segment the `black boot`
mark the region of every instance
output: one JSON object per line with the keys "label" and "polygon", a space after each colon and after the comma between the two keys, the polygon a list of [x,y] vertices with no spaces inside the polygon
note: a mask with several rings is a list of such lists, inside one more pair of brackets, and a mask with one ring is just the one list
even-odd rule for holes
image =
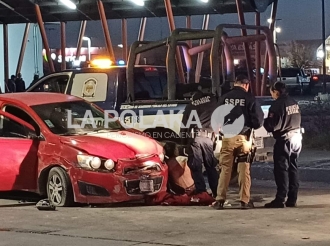
{"label": "black boot", "polygon": [[267,203],[263,206],[266,208],[283,208],[285,207],[284,203],[277,200],[274,200],[269,203]]}

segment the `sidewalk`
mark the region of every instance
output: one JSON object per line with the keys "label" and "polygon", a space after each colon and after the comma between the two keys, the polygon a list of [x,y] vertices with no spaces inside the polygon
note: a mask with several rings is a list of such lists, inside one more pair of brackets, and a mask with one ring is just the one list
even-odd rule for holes
{"label": "sidewalk", "polygon": [[[300,177],[300,180],[304,182],[321,182],[330,183],[330,151],[305,150],[303,150],[300,157],[298,161]],[[251,174],[252,178],[259,180],[274,180],[273,171],[273,163],[253,163],[251,170]]]}

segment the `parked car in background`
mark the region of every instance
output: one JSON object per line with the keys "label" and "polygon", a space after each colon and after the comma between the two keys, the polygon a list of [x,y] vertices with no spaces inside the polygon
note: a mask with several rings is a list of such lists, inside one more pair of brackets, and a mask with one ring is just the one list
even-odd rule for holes
{"label": "parked car in background", "polygon": [[[77,97],[63,94],[45,92],[31,93],[0,94],[0,143],[1,147],[0,164],[0,191],[22,190],[34,192],[47,196],[54,206],[68,206],[74,202],[91,204],[110,203],[139,200],[162,191],[166,191],[167,175],[167,167],[164,163],[163,147],[154,140],[138,133],[134,130],[127,130],[116,120],[107,121],[103,111],[95,105]],[[89,121],[84,121],[86,112],[90,114]]]}
{"label": "parked car in background", "polygon": [[[311,81],[313,82],[314,86],[322,86],[324,78],[323,74],[313,74],[311,77]],[[326,74],[325,77],[325,79],[326,83],[330,83],[330,75]]]}
{"label": "parked car in background", "polygon": [[301,93],[304,92],[309,93],[311,88],[310,77],[308,77],[305,73],[303,69],[297,68],[281,68],[278,74],[278,80],[276,81],[281,81],[285,83],[288,90],[292,93],[297,92]]}

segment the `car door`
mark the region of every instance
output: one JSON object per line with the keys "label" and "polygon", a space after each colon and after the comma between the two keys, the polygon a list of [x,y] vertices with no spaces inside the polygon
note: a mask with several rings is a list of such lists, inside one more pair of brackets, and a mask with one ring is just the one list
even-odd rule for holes
{"label": "car door", "polygon": [[0,109],[0,144],[1,148],[0,161],[0,191],[21,190],[26,190],[33,191],[37,190],[37,174],[38,160],[37,156],[39,141],[30,138],[34,132],[33,127],[29,124],[18,118]]}
{"label": "car door", "polygon": [[39,81],[33,86],[26,91],[29,92],[49,92],[66,94],[71,76],[72,76],[72,72],[62,72],[64,73],[60,73],[52,74],[44,78],[43,78]]}

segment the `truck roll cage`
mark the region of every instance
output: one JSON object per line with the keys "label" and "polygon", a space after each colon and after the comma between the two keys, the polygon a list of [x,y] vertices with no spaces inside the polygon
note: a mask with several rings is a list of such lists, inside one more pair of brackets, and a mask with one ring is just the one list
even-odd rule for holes
{"label": "truck roll cage", "polygon": [[[127,84],[127,96],[128,102],[130,102],[135,101],[134,84],[134,70],[137,56],[141,53],[164,46],[168,45],[168,38],[157,41],[135,41],[131,46],[128,58],[127,68],[126,72]],[[192,65],[191,57],[188,53],[189,47],[187,43],[179,42],[181,43],[177,43],[177,46],[180,46],[182,49],[188,71],[191,69]]]}
{"label": "truck roll cage", "polygon": [[[203,30],[203,31],[192,29],[178,29],[174,30],[169,38],[170,39],[167,56],[168,89],[169,99],[174,99],[176,93],[175,78],[175,65],[173,62],[175,58],[175,49],[177,41],[183,41],[201,39],[208,39],[213,38],[212,44],[206,44],[197,51],[201,52],[211,47],[210,61],[211,67],[212,93],[217,94],[221,94],[220,73],[220,69],[219,65],[221,60],[221,55],[219,55],[220,50],[224,49],[227,67],[227,81],[231,82],[235,80],[234,64],[233,57],[231,53],[230,45],[232,44],[245,42],[266,41],[266,45],[269,56],[268,55],[270,70],[269,68],[270,79],[270,83],[275,83],[277,76],[276,54],[272,34],[268,27],[262,26],[227,24],[221,24],[216,27],[215,31],[209,31]],[[240,29],[261,30],[265,34],[233,37],[230,37],[222,30],[226,28],[231,29]]]}
{"label": "truck roll cage", "polygon": [[[211,70],[212,92],[214,94],[221,95],[220,65],[223,51],[226,62],[226,78],[225,83],[232,83],[235,79],[234,61],[231,49],[231,45],[247,42],[265,41],[268,54],[269,70],[269,77],[271,85],[277,81],[277,69],[276,52],[273,40],[273,35],[269,28],[265,26],[240,25],[236,24],[220,24],[213,30],[187,29],[183,28],[175,29],[168,38],[157,41],[137,41],[132,44],[129,55],[127,70],[127,88],[128,102],[134,101],[134,70],[136,58],[138,54],[166,45],[168,46],[166,60],[167,80],[168,100],[176,100],[176,49],[181,46],[184,56],[187,69],[187,82],[189,83],[191,79],[189,75],[192,64],[191,56],[210,49],[210,62]],[[259,30],[263,32],[262,34],[243,36],[237,36],[229,37],[224,29]],[[212,39],[213,42],[195,47],[189,47],[186,42],[189,40],[199,40],[201,39]]]}

